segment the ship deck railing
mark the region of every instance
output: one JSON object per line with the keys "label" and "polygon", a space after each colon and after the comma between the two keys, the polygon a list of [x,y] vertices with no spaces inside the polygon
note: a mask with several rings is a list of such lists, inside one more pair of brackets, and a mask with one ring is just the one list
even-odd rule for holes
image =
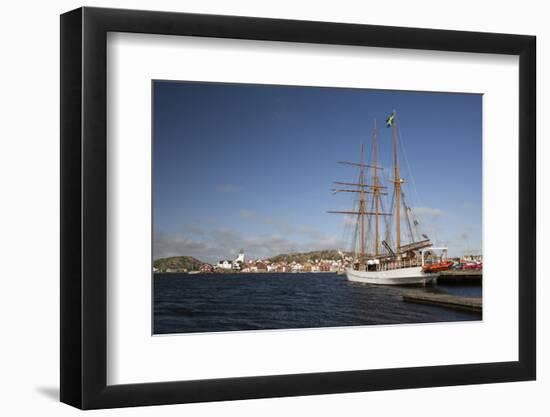
{"label": "ship deck railing", "polygon": [[410,260],[391,261],[380,264],[377,269],[379,271],[385,271],[399,269],[404,268],[421,266],[421,262],[416,259],[412,259]]}

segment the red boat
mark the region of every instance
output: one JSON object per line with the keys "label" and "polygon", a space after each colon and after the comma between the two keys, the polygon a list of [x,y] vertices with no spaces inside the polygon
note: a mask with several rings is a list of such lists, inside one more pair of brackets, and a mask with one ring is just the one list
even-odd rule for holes
{"label": "red boat", "polygon": [[454,263],[451,261],[443,261],[445,262],[441,262],[429,264],[425,264],[423,267],[423,271],[427,273],[432,273],[444,271],[450,269]]}

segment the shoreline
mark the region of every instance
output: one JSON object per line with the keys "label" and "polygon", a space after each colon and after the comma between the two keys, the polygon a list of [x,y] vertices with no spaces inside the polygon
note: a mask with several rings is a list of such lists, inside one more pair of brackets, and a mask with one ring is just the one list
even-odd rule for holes
{"label": "shoreline", "polygon": [[209,275],[218,274],[222,275],[225,274],[229,275],[238,274],[260,274],[264,275],[273,274],[302,274],[306,273],[321,274],[331,274],[329,273],[338,274],[340,271],[292,271],[288,272],[266,271],[247,272],[237,271],[223,271],[203,272],[199,271],[179,272],[175,271],[163,272],[159,271],[157,272],[153,272],[153,275],[165,275],[169,274],[192,275]]}

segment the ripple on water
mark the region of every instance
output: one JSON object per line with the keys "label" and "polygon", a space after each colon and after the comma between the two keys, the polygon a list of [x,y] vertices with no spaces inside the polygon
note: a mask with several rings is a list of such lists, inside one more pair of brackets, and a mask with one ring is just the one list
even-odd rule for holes
{"label": "ripple on water", "polygon": [[[343,276],[326,273],[304,274],[212,274],[204,275],[166,274],[154,275],[154,334],[274,329],[286,329],[387,324],[480,320],[481,315],[447,309],[439,307],[401,302],[401,295],[410,288],[376,286],[348,282]],[[416,287],[412,290],[443,292],[468,296],[481,296],[481,287],[453,286]]]}

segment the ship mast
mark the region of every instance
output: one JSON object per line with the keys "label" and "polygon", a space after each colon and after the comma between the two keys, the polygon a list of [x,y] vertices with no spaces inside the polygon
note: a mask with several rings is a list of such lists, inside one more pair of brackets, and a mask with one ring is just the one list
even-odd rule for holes
{"label": "ship mast", "polygon": [[400,206],[401,184],[402,181],[399,176],[399,172],[397,154],[397,136],[396,127],[395,110],[393,116],[393,127],[394,149],[394,175],[395,195],[396,217],[396,254],[399,255],[400,251],[401,242],[400,241],[401,234],[400,233]]}
{"label": "ship mast", "polygon": [[377,145],[376,141],[377,139],[376,122],[376,118],[374,121],[373,153],[374,157],[373,163],[374,167],[374,185],[375,207],[375,256],[378,257],[379,255],[379,189],[378,185],[377,164]]}
{"label": "ship mast", "polygon": [[[338,188],[332,189],[333,194],[342,192],[359,194],[359,206],[357,211],[328,210],[327,213],[354,215],[358,215],[356,224],[360,230],[360,263],[365,258],[366,252],[365,216],[376,216],[376,256],[379,256],[379,216],[391,216],[391,213],[379,213],[379,195],[387,195],[386,186],[379,185],[378,178],[378,170],[383,170],[383,168],[376,165],[377,161],[376,156],[376,123],[375,121],[374,142],[374,165],[366,164],[364,160],[364,145],[361,143],[360,152],[360,159],[359,163],[347,161],[338,161],[339,164],[350,165],[359,168],[359,180],[357,183],[347,182],[334,182],[334,184],[356,187],[358,188],[346,189]],[[374,194],[376,201],[376,212],[366,211],[366,194]],[[374,184],[366,184],[365,168],[374,168]]]}
{"label": "ship mast", "polygon": [[[364,259],[365,253],[365,238],[364,236],[365,232],[364,227],[365,205],[365,191],[364,187],[361,187],[360,190],[361,191],[360,196],[360,210],[361,232],[361,255],[360,259]],[[364,146],[365,145],[361,144],[360,159],[360,168],[359,183],[365,183],[364,174]]]}

